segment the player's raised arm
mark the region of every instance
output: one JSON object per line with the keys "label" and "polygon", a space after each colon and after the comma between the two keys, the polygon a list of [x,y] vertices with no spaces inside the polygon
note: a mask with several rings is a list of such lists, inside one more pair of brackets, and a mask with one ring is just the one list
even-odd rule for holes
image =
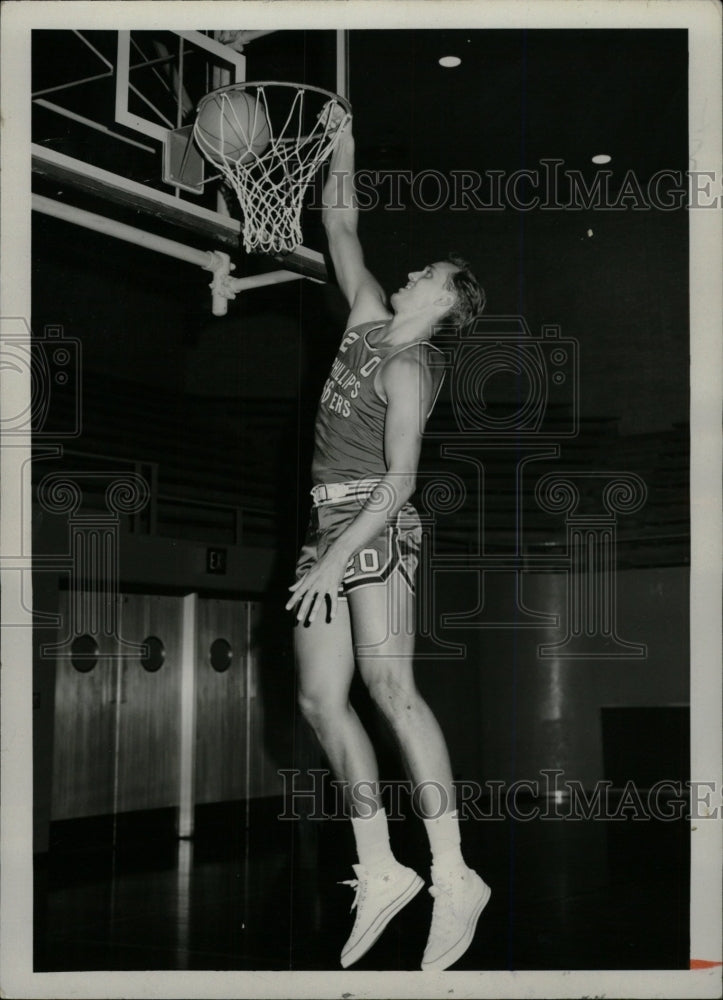
{"label": "player's raised arm", "polygon": [[329,244],[330,252],[339,285],[349,304],[351,311],[348,325],[389,316],[384,293],[380,285],[366,267],[357,231],[359,214],[354,194],[354,139],[349,125],[341,135],[332,155],[327,179],[322,196],[322,217]]}

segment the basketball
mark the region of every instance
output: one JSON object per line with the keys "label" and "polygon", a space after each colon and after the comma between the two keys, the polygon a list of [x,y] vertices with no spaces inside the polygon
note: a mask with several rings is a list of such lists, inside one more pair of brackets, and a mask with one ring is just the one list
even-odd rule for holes
{"label": "basketball", "polygon": [[257,98],[241,90],[229,90],[214,94],[201,105],[197,119],[195,131],[196,140],[202,152],[217,165],[229,161],[247,165],[266,150],[270,139],[269,123],[263,107]]}

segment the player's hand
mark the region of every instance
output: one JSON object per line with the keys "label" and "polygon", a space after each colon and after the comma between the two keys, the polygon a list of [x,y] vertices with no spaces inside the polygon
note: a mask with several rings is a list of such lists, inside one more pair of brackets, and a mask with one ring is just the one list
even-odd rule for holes
{"label": "player's hand", "polygon": [[346,560],[328,552],[299,580],[288,589],[293,593],[286,605],[286,610],[294,609],[297,622],[313,623],[321,607],[325,605],[327,596],[329,598],[330,610],[329,621],[333,621],[337,613],[339,591],[346,566]]}
{"label": "player's hand", "polygon": [[329,100],[324,105],[318,116],[318,120],[323,127],[328,128],[330,133],[336,133],[343,126],[352,120],[336,100]]}

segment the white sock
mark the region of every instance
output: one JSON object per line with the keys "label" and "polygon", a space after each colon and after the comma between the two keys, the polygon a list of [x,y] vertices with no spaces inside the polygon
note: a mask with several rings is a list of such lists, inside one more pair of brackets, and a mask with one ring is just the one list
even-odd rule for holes
{"label": "white sock", "polygon": [[432,874],[449,873],[467,869],[461,853],[461,841],[457,810],[443,814],[433,819],[423,819],[429,840],[432,857]]}
{"label": "white sock", "polygon": [[386,811],[380,807],[371,817],[352,817],[352,822],[359,863],[370,869],[386,869],[397,863],[390,846]]}

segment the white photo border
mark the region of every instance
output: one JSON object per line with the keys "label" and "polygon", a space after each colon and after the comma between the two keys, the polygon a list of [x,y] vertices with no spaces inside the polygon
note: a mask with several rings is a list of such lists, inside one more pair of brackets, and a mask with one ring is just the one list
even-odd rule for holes
{"label": "white photo border", "polygon": [[[30,626],[17,625],[16,612],[23,607],[21,566],[31,567],[30,518],[21,501],[30,491],[14,485],[29,472],[30,441],[18,437],[2,442],[0,471],[2,475],[1,578],[4,630],[2,684],[1,952],[0,991],[6,997],[313,997],[435,997],[452,993],[469,997],[576,997],[590,993],[612,997],[719,997],[721,972],[721,860],[723,856],[723,822],[700,819],[691,835],[691,959],[714,965],[684,971],[592,971],[396,973],[332,972],[111,972],[33,973],[33,944],[31,670],[32,652]],[[434,28],[686,28],[690,34],[689,149],[691,170],[721,172],[721,6],[701,0],[506,0],[423,2],[400,0],[283,0],[277,3],[248,0],[243,5],[243,26],[298,28]],[[690,212],[691,413],[691,692],[692,780],[704,782],[721,773],[721,407],[722,227],[720,207]],[[91,2],[20,0],[2,7],[2,236],[0,317],[30,317],[30,37],[35,28],[142,28],[164,24],[175,30],[225,28],[239,19],[239,3],[222,0]],[[5,413],[16,413],[30,389],[14,379],[2,404]],[[720,809],[720,787],[710,804]]]}

